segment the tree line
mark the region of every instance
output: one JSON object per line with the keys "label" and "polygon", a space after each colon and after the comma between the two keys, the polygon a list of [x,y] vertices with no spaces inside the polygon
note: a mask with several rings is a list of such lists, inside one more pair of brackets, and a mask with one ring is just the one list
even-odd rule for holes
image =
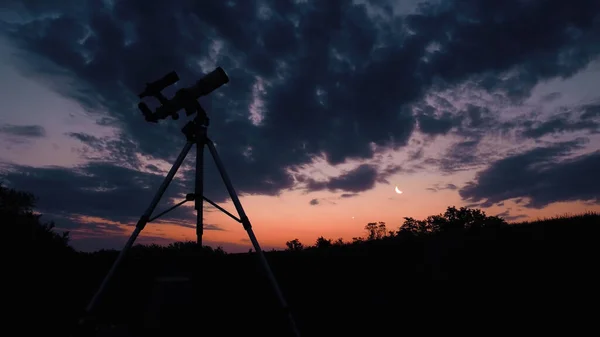
{"label": "tree line", "polygon": [[[365,225],[364,230],[366,235],[352,238],[351,242],[346,242],[342,238],[334,239],[326,238],[322,236],[318,237],[313,245],[305,245],[296,238],[285,243],[287,251],[299,251],[360,244],[367,241],[382,240],[406,237],[416,237],[461,231],[474,232],[487,228],[500,228],[509,225],[504,219],[496,216],[488,216],[482,210],[463,207],[459,208],[451,206],[442,214],[430,216],[423,220],[418,220],[411,217],[405,217],[401,226],[395,230],[388,229],[385,222],[372,222]],[[5,225],[4,231],[10,233],[9,237],[25,239],[36,250],[47,251],[75,252],[69,245],[70,236],[68,231],[60,233],[55,231],[56,225],[53,221],[43,223],[40,218],[41,214],[34,212],[37,200],[35,196],[28,192],[18,191],[0,184],[0,217]],[[204,253],[220,255],[227,254],[222,248],[200,247],[193,241],[186,242],[175,242],[165,246],[155,244],[147,245],[136,245],[135,250],[137,254],[155,255],[173,252],[186,253]],[[104,250],[98,253],[106,253]]]}
{"label": "tree line", "polygon": [[436,215],[430,216],[423,220],[418,220],[411,217],[405,217],[403,223],[395,230],[388,230],[385,222],[371,222],[364,226],[365,236],[358,237],[354,237],[351,242],[345,242],[341,237],[336,240],[330,239],[320,236],[312,246],[306,246],[297,238],[286,242],[286,251],[302,251],[308,249],[320,249],[337,246],[354,245],[369,241],[381,240],[399,238],[422,237],[434,235],[457,233],[461,232],[468,233],[475,233],[485,230],[501,229],[509,225],[503,218],[496,216],[488,216],[483,210],[464,207],[457,208],[451,205],[444,213]]}

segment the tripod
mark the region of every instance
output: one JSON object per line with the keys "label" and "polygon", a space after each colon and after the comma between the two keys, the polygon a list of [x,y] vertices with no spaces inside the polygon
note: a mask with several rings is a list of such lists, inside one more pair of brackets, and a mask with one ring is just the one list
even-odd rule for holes
{"label": "tripod", "polygon": [[[207,130],[209,123],[209,119],[200,104],[194,100],[194,104],[197,115],[194,119],[186,124],[182,130],[187,141],[146,210],[140,218],[133,232],[87,307],[85,312],[89,315],[93,312],[98,302],[116,271],[138,236],[148,223],[173,210],[188,201],[194,201],[197,214],[197,229],[196,229],[198,244],[202,245],[203,225],[203,201],[206,201],[227,215],[243,225],[255,250],[281,306],[285,312],[294,336],[300,337],[300,335],[285,299],[255,235],[249,220],[213,143],[207,136]],[[186,195],[185,200],[154,216],[151,216],[163,195],[194,144],[197,144],[195,193]],[[239,216],[237,217],[203,195],[203,177],[204,161],[203,157],[205,144],[207,146]]]}

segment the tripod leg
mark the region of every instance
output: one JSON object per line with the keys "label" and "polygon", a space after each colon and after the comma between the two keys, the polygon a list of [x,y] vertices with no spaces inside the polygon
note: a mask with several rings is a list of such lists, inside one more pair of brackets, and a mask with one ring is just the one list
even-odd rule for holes
{"label": "tripod leg", "polygon": [[203,231],[203,183],[204,161],[204,145],[207,131],[206,126],[200,123],[196,123],[197,132],[196,141],[196,166],[195,189],[195,195],[199,197],[195,197],[195,207],[197,218],[196,225],[197,243],[202,249]]}
{"label": "tripod leg", "polygon": [[246,214],[226,171],[213,143],[210,139],[206,138],[205,142],[214,160],[218,170],[227,189],[233,203],[238,213],[245,230],[246,230],[256,252],[274,290],[282,308],[286,313],[292,330],[295,336],[299,337],[300,335],[283,294],[262,250],[254,233],[250,222]]}
{"label": "tripod leg", "polygon": [[155,195],[147,209],[137,222],[136,227],[124,247],[119,254],[108,273],[105,277],[99,288],[86,308],[86,313],[91,314],[95,308],[99,299],[104,292],[111,279],[129,250],[133,245],[135,241],[148,222],[153,212],[176,173],[187,155],[193,144],[192,142],[187,142],[170,170]]}

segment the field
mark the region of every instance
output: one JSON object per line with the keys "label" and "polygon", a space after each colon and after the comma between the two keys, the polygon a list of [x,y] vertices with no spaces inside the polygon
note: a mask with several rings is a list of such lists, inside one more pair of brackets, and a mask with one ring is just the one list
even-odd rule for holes
{"label": "field", "polygon": [[[370,237],[343,244],[330,243],[301,249],[266,253],[303,336],[330,336],[363,335],[375,336],[422,335],[434,333],[476,335],[568,333],[574,335],[594,327],[599,278],[597,271],[598,246],[596,242],[600,227],[600,214],[565,216],[536,222],[443,231],[400,232]],[[227,254],[207,248],[201,250],[193,244],[180,243],[169,247],[147,246],[134,247],[98,308],[96,326],[113,327],[107,335],[115,336],[125,332],[129,336],[169,335],[226,336],[241,334],[261,336],[289,336],[286,320],[254,254]],[[35,249],[33,267],[35,286],[27,286],[27,292],[33,296],[32,317],[40,323],[24,327],[51,335],[73,333],[72,329],[118,252],[77,253],[69,250],[45,251]]]}

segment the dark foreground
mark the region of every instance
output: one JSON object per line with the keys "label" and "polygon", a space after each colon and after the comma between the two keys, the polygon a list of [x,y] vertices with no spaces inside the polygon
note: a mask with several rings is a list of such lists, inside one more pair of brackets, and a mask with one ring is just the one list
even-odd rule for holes
{"label": "dark foreground", "polygon": [[[380,336],[421,335],[434,333],[479,335],[565,333],[572,335],[597,330],[595,308],[598,298],[598,235],[600,231],[600,216],[591,216],[514,226],[491,231],[386,238],[354,244],[293,252],[269,252],[267,256],[292,309],[303,336],[342,336],[357,335]],[[115,326],[112,336],[124,331],[130,336],[234,336],[240,334],[251,336],[289,336],[284,316],[254,254],[224,255],[194,252],[158,253],[148,249],[139,249],[132,252],[98,310],[99,326],[109,323]],[[71,333],[77,319],[115,257],[114,252],[91,254],[42,255],[35,262],[36,286],[27,288],[33,298],[29,323],[18,330],[24,335],[33,332],[63,336]],[[166,282],[158,282],[159,277],[187,277]]]}

